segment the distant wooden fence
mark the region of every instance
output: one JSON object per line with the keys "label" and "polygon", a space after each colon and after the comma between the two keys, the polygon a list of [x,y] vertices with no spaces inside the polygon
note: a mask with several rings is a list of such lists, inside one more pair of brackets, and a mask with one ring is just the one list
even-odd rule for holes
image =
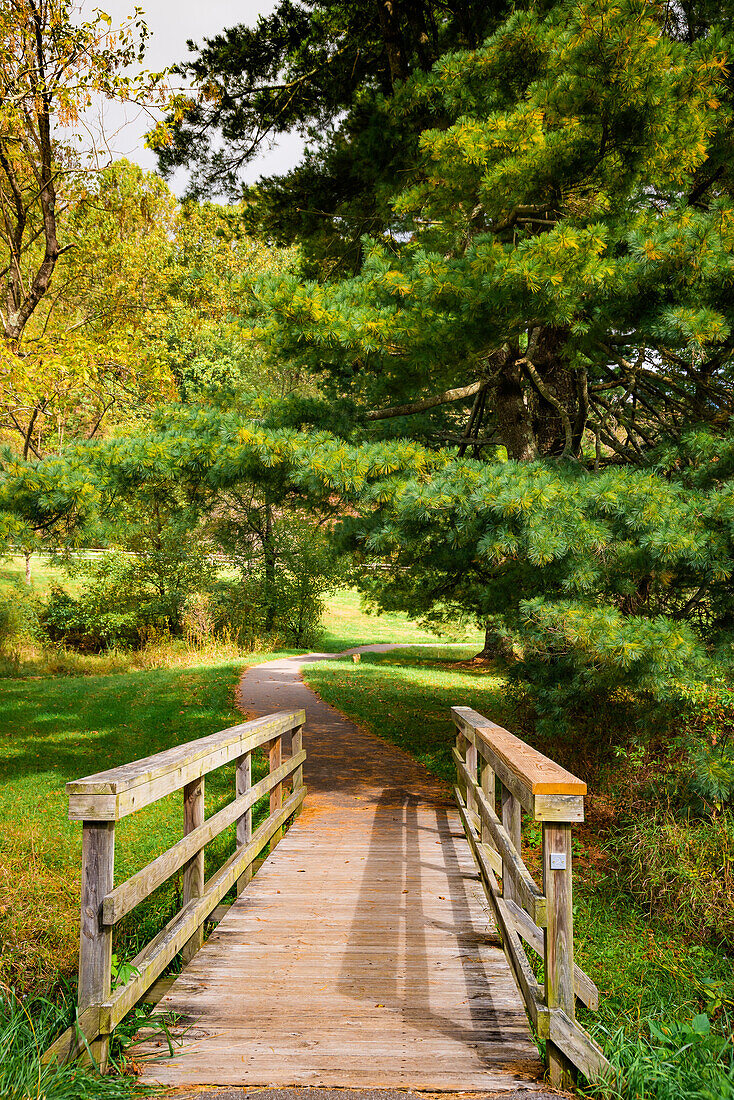
{"label": "distant wooden fence", "polygon": [[[501,727],[467,707],[452,707],[452,716],[458,731],[454,753],[458,779],[455,797],[506,954],[536,1033],[545,1040],[551,1084],[562,1087],[569,1085],[577,1068],[589,1079],[612,1074],[612,1068],[597,1045],[575,1019],[575,997],[592,1010],[598,1007],[598,990],[589,977],[574,963],[572,883],[572,825],[584,819],[583,799],[586,784]],[[543,890],[537,886],[524,863],[521,852],[523,809],[542,826]],[[521,943],[521,938],[544,960],[545,988],[537,981]],[[501,817],[495,812],[498,793]]]}
{"label": "distant wooden fence", "polygon": [[[59,1037],[43,1058],[64,1061],[88,1050],[102,1070],[107,1065],[110,1032],[144,995],[179,951],[187,962],[202,945],[204,923],[228,891],[236,885],[238,894],[251,879],[253,862],[268,842],[276,843],[282,836],[286,820],[299,810],[304,798],[303,769],[306,753],[301,744],[305,711],[279,713],[250,721],[137,761],[68,783],[69,819],[83,822],[78,1023]],[[115,822],[183,788],[184,837],[124,883],[114,887]],[[131,961],[132,975],[124,985],[111,989],[112,932],[114,925],[169,878],[183,868],[183,906],[155,938]],[[236,765],[236,798],[206,820],[204,816],[204,775],[233,761]],[[204,879],[204,847],[236,821],[236,847],[233,854],[205,884]],[[268,746],[269,775],[252,785],[252,751]],[[252,809],[258,800],[270,793],[269,817],[252,833]],[[282,761],[282,734],[293,730],[291,756]],[[290,795],[283,801],[283,783],[290,778]]]}

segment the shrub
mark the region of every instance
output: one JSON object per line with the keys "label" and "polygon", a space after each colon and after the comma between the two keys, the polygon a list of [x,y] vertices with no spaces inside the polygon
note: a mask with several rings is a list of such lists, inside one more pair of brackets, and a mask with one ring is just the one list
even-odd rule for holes
{"label": "shrub", "polygon": [[37,642],[43,638],[43,631],[39,621],[37,600],[25,586],[17,585],[9,592],[0,592],[0,652],[9,653],[20,644]]}
{"label": "shrub", "polygon": [[716,1032],[706,1014],[699,1014],[685,1020],[675,1019],[667,1012],[641,1022],[639,1035],[632,1040],[622,1029],[613,1035],[606,1034],[599,1036],[614,1066],[619,1072],[620,1084],[588,1086],[580,1091],[583,1096],[603,1100],[734,1100],[734,1049],[731,1038]]}
{"label": "shrub", "polygon": [[153,590],[146,577],[143,563],[130,555],[114,552],[86,565],[86,583],[79,595],[73,596],[59,586],[53,586],[41,613],[41,620],[50,638],[83,652],[95,652],[116,647],[133,647],[139,645],[151,629],[158,630],[165,628],[172,611],[171,603]]}

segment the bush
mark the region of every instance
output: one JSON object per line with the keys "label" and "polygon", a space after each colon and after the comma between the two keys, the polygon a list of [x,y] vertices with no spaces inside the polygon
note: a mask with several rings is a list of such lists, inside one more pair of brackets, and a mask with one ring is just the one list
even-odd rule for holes
{"label": "bush", "polygon": [[44,634],[39,621],[37,600],[24,586],[14,586],[11,593],[0,593],[0,653],[6,656],[10,656],[25,644],[32,644],[41,640]]}
{"label": "bush", "polygon": [[115,647],[135,647],[140,645],[150,633],[165,631],[172,620],[177,624],[179,611],[179,600],[156,592],[146,574],[145,563],[135,556],[119,552],[111,552],[94,561],[87,562],[74,570],[77,576],[82,575],[85,583],[80,595],[73,596],[59,586],[53,586],[41,613],[41,621],[52,641],[59,642],[83,652],[96,652]]}

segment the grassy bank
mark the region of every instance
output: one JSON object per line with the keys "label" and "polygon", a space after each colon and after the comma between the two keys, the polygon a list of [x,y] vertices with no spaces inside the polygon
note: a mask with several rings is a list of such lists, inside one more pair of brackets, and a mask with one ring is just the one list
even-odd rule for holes
{"label": "grassy bank", "polygon": [[[0,981],[24,994],[52,988],[61,976],[70,977],[76,967],[80,873],[81,827],[66,820],[66,781],[163,750],[233,724],[241,717],[234,704],[234,691],[241,666],[241,662],[180,669],[163,669],[106,676],[27,679],[3,682],[0,707]],[[173,795],[122,821],[117,828],[116,880],[124,880],[181,836],[181,795]],[[162,916],[175,905],[178,886],[174,880],[118,927],[118,953],[127,958],[160,927]],[[214,773],[206,784],[207,815],[231,798],[235,780],[229,767]],[[234,839],[227,832],[207,849],[207,859],[218,862]]]}
{"label": "grassy bank", "polygon": [[[573,761],[573,747],[565,744],[558,755],[590,782],[587,822],[574,830],[575,889],[574,907],[577,959],[601,989],[601,1006],[597,1015],[581,1010],[584,1025],[598,1030],[608,1051],[617,1053],[629,1078],[625,1097],[654,1097],[658,1100],[715,1100],[734,1096],[734,1058],[731,1045],[732,1000],[734,996],[731,959],[722,947],[705,943],[678,921],[678,913],[660,908],[657,918],[637,902],[620,868],[613,795],[603,771],[588,776],[588,759]],[[449,781],[454,775],[450,753],[455,733],[448,714],[451,704],[468,705],[532,741],[532,729],[515,694],[507,691],[503,674],[438,650],[403,651],[363,657],[359,666],[348,660],[310,666],[304,672],[305,679],[326,700],[374,732],[410,752],[436,774]],[[537,872],[538,826],[525,828],[527,865]],[[552,746],[543,745],[543,751],[555,756]]]}

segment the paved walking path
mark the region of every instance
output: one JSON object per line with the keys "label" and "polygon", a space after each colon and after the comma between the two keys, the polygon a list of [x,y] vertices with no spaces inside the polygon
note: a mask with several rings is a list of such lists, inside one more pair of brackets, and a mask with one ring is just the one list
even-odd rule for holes
{"label": "paved walking path", "polygon": [[[189,1027],[180,1054],[148,1065],[142,1079],[172,1086],[314,1086],[364,1089],[397,1088],[430,1091],[541,1092],[542,1066],[511,973],[497,940],[468,847],[445,787],[404,752],[365,732],[317,698],[300,679],[300,665],[334,655],[313,654],[273,661],[247,670],[240,685],[240,706],[251,716],[304,707],[307,798],[302,813],[158,1007],[180,1013]],[[394,647],[377,644],[360,650],[384,651]]]}

